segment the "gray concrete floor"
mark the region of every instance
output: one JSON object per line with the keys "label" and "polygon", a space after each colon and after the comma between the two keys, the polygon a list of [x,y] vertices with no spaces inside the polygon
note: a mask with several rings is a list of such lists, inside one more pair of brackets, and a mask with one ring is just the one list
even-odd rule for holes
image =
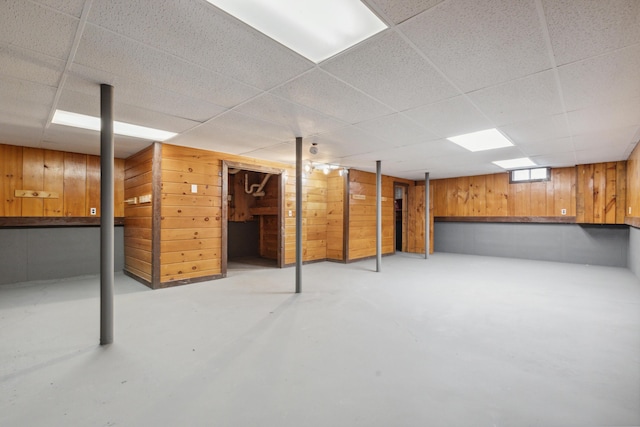
{"label": "gray concrete floor", "polygon": [[116,276],[115,344],[98,347],[98,278],[92,277],[0,287],[0,426],[540,426],[640,425],[640,281],[627,269],[438,253],[426,261],[417,256],[404,254],[383,258],[383,273],[375,273],[375,260],[351,264],[321,263],[303,266],[303,294],[293,295],[295,269],[233,269],[227,279],[152,292],[123,275]]}

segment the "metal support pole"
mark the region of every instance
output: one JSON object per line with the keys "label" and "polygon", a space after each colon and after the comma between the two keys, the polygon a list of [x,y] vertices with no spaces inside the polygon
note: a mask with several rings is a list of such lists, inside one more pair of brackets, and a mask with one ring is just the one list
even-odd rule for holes
{"label": "metal support pole", "polygon": [[106,84],[101,84],[101,96],[100,100],[101,112],[101,129],[100,140],[101,144],[100,155],[101,167],[100,208],[101,212],[100,231],[100,345],[105,345],[113,342],[114,256],[114,149],[113,126],[113,87]]}
{"label": "metal support pole", "polygon": [[302,179],[302,137],[296,137],[296,219],[296,293],[301,293],[301,284],[302,278],[301,274],[303,253],[302,244]]}
{"label": "metal support pole", "polygon": [[430,225],[430,211],[429,188],[430,181],[429,176],[429,172],[426,172],[425,175],[425,259],[428,259],[429,254],[430,238],[430,232],[431,234]]}
{"label": "metal support pole", "polygon": [[376,233],[376,271],[381,273],[382,255],[382,194],[381,163],[380,159],[376,163]]}

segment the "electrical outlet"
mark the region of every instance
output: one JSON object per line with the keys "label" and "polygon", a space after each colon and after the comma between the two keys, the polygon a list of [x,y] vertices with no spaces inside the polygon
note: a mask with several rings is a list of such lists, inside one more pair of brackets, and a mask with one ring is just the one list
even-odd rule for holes
{"label": "electrical outlet", "polygon": [[198,188],[197,184],[192,184],[191,187],[191,191],[192,193],[196,193],[198,192]]}
{"label": "electrical outlet", "polygon": [[566,209],[561,209],[561,215],[566,215],[567,213]]}
{"label": "electrical outlet", "polygon": [[90,208],[90,215],[96,215],[97,213],[97,209],[95,207],[91,207],[93,208]]}
{"label": "electrical outlet", "polygon": [[289,210],[288,212],[288,216],[291,217],[292,217],[292,210]]}
{"label": "electrical outlet", "polygon": [[628,215],[631,215],[632,211],[632,207],[630,205],[628,208]]}

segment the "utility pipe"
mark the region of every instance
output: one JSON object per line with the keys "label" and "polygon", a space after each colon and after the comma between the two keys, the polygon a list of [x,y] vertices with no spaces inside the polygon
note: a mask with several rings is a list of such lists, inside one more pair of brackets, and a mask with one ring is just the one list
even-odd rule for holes
{"label": "utility pipe", "polygon": [[382,190],[381,167],[381,162],[379,159],[376,163],[376,233],[376,271],[381,273],[382,255]]}
{"label": "utility pipe", "polygon": [[113,87],[106,84],[101,84],[100,89],[101,126],[100,141],[101,184],[100,189],[101,216],[100,221],[100,345],[105,345],[113,343],[114,263],[114,151],[113,116]]}
{"label": "utility pipe", "polygon": [[430,225],[430,212],[429,187],[430,185],[429,172],[425,172],[425,204],[424,202],[425,207],[425,259],[428,259],[429,254],[430,238],[430,232],[431,234]]}
{"label": "utility pipe", "polygon": [[296,215],[295,219],[296,231],[296,293],[301,293],[301,284],[302,278],[301,274],[302,266],[302,197],[302,178],[303,174],[302,161],[302,137],[296,137],[296,201],[295,203]]}

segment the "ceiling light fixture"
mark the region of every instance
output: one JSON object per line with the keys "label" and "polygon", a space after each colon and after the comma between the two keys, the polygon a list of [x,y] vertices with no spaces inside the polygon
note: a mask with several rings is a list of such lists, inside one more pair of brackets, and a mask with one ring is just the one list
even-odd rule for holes
{"label": "ceiling light fixture", "polygon": [[359,0],[283,0],[275,1],[253,0],[207,0],[207,1],[280,43],[316,63],[320,62],[362,41],[387,28],[385,24],[366,6]]}
{"label": "ceiling light fixture", "polygon": [[500,132],[494,128],[493,129],[489,129],[447,138],[450,141],[468,150],[473,152],[493,149],[511,146],[514,145]]}
{"label": "ceiling light fixture", "polygon": [[315,155],[318,153],[318,148],[317,143],[312,143],[311,147],[309,149],[310,154]]}
{"label": "ceiling light fixture", "polygon": [[504,169],[510,169],[521,168],[525,167],[536,166],[536,165],[530,158],[524,157],[526,158],[508,159],[510,160],[495,161],[491,162]]}
{"label": "ceiling light fixture", "polygon": [[[177,135],[177,133],[121,122],[114,121],[114,133],[120,135],[156,141],[164,141]],[[90,116],[61,110],[56,110],[51,123],[62,125],[90,130],[96,131],[100,131],[101,125],[101,121],[99,117]]]}

